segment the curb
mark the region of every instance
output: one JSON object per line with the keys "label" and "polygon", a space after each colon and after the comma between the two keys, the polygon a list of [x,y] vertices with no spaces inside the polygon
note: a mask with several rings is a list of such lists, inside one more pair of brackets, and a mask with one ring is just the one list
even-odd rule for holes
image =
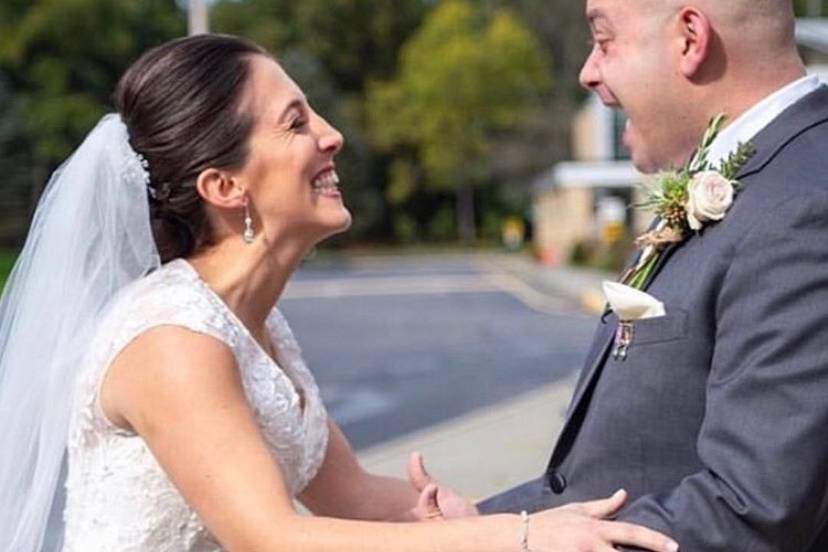
{"label": "curb", "polygon": [[606,300],[603,293],[599,290],[590,288],[582,291],[579,298],[579,302],[582,307],[588,311],[595,314],[602,314],[606,306]]}

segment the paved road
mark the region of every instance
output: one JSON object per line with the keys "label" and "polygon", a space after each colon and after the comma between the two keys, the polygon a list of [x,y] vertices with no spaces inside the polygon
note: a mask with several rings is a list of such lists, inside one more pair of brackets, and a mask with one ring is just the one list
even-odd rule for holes
{"label": "paved road", "polygon": [[514,397],[546,383],[561,380],[580,368],[596,321],[567,298],[530,286],[531,276],[514,272],[503,258],[451,257],[368,258],[326,266],[310,263],[293,279],[280,305],[302,345],[307,361],[316,375],[329,409],[357,448],[363,448]]}

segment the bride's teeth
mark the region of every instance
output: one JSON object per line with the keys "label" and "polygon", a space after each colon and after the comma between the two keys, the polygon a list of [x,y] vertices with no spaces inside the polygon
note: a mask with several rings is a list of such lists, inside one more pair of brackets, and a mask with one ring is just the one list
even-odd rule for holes
{"label": "bride's teeth", "polygon": [[312,185],[315,189],[330,188],[335,188],[339,182],[338,176],[335,171],[330,171],[321,175],[314,179]]}

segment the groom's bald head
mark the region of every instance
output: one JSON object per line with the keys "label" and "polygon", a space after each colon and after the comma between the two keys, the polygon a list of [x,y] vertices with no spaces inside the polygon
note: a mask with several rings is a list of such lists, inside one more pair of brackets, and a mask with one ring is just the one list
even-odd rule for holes
{"label": "groom's bald head", "polygon": [[588,16],[592,5],[599,12],[608,4],[617,4],[612,9],[625,11],[622,17],[636,20],[635,25],[644,28],[662,27],[687,10],[697,11],[705,17],[712,29],[728,51],[734,53],[741,51],[750,52],[753,57],[759,54],[796,51],[795,32],[795,14],[792,0],[613,0],[609,1],[587,0]]}
{"label": "groom's bald head", "polygon": [[729,13],[734,14],[738,17],[745,17],[752,13],[758,16],[778,16],[787,14],[793,16],[793,0],[697,0],[693,1],[683,0],[636,0],[640,4],[647,4],[655,8],[660,5],[673,10],[687,6],[694,6],[708,11],[725,15]]}
{"label": "groom's bald head", "polygon": [[762,51],[784,48],[795,48],[795,39],[794,34],[795,18],[793,0],[640,0],[652,10],[669,18],[686,9],[696,8],[706,15],[715,31],[721,35],[727,46],[735,48],[748,48],[756,52],[755,47],[760,47]]}
{"label": "groom's bald head", "polygon": [[792,0],[633,0],[655,17],[655,25],[672,30],[678,34],[684,33],[690,48],[693,41],[707,35],[706,45],[696,73],[688,76],[694,83],[704,83],[716,80],[738,79],[744,82],[770,80],[794,66],[801,66],[795,36],[795,14]]}

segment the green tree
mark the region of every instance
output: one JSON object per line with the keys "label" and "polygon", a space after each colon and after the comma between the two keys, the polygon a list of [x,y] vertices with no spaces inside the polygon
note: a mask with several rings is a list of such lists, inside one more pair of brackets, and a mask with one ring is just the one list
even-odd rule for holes
{"label": "green tree", "polygon": [[426,1],[419,0],[276,0],[223,0],[212,9],[213,29],[249,37],[269,49],[280,57],[285,49],[299,46],[319,60],[341,90],[348,92],[362,92],[368,79],[391,76],[396,66],[397,53],[401,45],[418,26],[429,9]]}
{"label": "green tree", "polygon": [[0,68],[6,72],[24,128],[31,139],[33,147],[33,160],[37,165],[49,168],[65,157],[105,111],[111,108],[110,98],[118,78],[131,61],[146,49],[185,32],[185,18],[173,0],[32,0],[27,2],[13,1],[5,5],[0,27]]}
{"label": "green tree", "polygon": [[503,4],[511,6],[535,35],[545,50],[549,52],[552,62],[547,69],[552,75],[555,85],[550,97],[544,105],[542,115],[530,123],[523,134],[523,163],[535,175],[555,162],[569,159],[571,155],[571,121],[576,111],[580,109],[587,94],[580,84],[578,79],[581,68],[588,54],[589,31],[585,14],[585,2],[568,0],[498,0]]}
{"label": "green tree", "polygon": [[0,71],[5,81],[5,91],[0,91],[0,165],[3,169],[2,196],[3,225],[0,229],[0,240],[5,244],[19,242],[31,211],[51,170],[70,153],[104,113],[111,110],[111,96],[118,78],[132,60],[150,47],[185,33],[185,18],[173,0],[5,0],[0,7]]}
{"label": "green tree", "polygon": [[25,185],[12,185],[16,183],[27,184],[27,166],[29,165],[28,144],[20,139],[23,134],[20,118],[13,108],[13,99],[5,76],[0,71],[0,172],[3,176],[2,195],[0,199],[0,247],[15,246],[21,230],[26,224],[31,200],[29,187]]}
{"label": "green tree", "polygon": [[[534,36],[510,9],[498,8],[487,14],[479,5],[461,0],[450,0],[441,3],[428,15],[422,26],[403,47],[397,76],[393,80],[374,83],[369,92],[369,116],[374,144],[382,150],[397,152],[399,157],[392,175],[391,189],[401,197],[421,184],[435,190],[450,190],[456,192],[456,220],[460,237],[468,241],[475,238],[474,187],[485,183],[491,176],[494,143],[497,138],[520,125],[549,90],[548,61]],[[424,174],[417,178],[416,167],[423,166]]]}
{"label": "green tree", "polygon": [[801,17],[828,17],[828,0],[795,0],[794,4],[797,15]]}

